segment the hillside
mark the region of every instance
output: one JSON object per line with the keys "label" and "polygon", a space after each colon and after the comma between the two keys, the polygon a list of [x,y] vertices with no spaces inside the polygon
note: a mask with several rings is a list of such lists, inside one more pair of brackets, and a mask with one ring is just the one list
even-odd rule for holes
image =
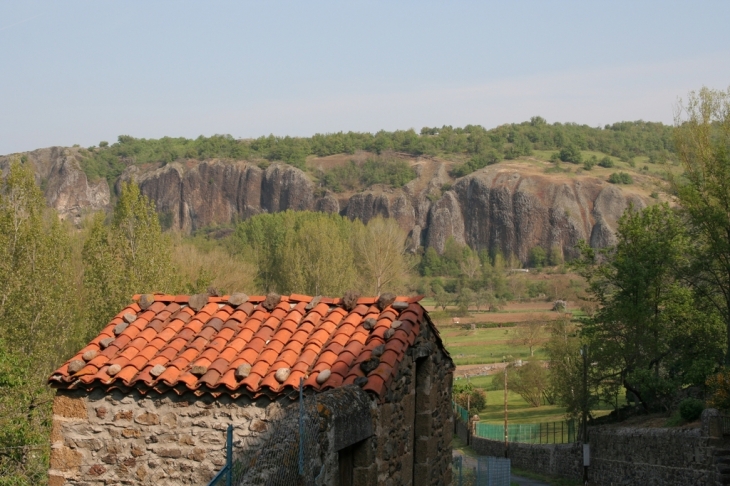
{"label": "hillside", "polygon": [[[570,124],[548,124],[537,117],[529,122],[486,130],[480,127],[423,129],[419,135],[412,131],[319,135],[310,138],[266,137],[254,140],[235,140],[229,137],[147,140],[123,136],[115,144],[100,143],[100,147],[54,147],[0,158],[0,165],[4,170],[14,158],[31,163],[48,202],[62,217],[77,220],[87,212],[108,209],[121,181],[134,180],[155,203],[164,226],[188,233],[201,228],[228,224],[261,213],[291,209],[333,212],[367,221],[377,214],[394,218],[409,235],[411,249],[432,246],[440,252],[449,236],[474,248],[514,253],[524,261],[532,247],[559,248],[569,258],[577,241],[584,238],[597,248],[611,244],[617,218],[630,203],[641,208],[659,196],[666,171],[672,170],[671,127],[643,122],[615,124],[602,129]],[[620,182],[619,173],[629,174],[630,184],[608,183],[612,177]]]}

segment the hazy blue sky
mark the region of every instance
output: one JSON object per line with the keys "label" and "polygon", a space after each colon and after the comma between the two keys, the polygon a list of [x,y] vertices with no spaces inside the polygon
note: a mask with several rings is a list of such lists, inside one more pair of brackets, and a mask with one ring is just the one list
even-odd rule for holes
{"label": "hazy blue sky", "polygon": [[309,135],[319,132],[393,130],[429,126],[479,124],[490,127],[539,115],[550,121],[571,121],[593,125],[636,119],[671,122],[676,99],[699,87],[727,88],[730,84],[730,1],[603,1],[359,2],[127,1],[123,2],[0,0],[0,155],[54,145],[94,145],[126,133],[135,137],[187,136],[229,133],[238,138],[265,135]]}

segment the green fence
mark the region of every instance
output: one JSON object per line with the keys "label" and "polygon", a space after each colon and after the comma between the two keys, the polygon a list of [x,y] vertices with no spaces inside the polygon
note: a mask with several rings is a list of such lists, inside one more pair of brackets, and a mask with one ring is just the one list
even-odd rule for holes
{"label": "green fence", "polygon": [[454,402],[452,402],[454,409],[454,410],[464,423],[464,424],[468,424],[469,422],[469,416],[468,411]]}
{"label": "green fence", "polygon": [[[542,444],[550,444],[573,443],[577,441],[577,430],[576,421],[572,421],[551,422],[535,424],[512,424],[508,425],[508,441],[512,442]],[[504,441],[504,425],[498,424],[475,423],[475,436],[488,439]]]}

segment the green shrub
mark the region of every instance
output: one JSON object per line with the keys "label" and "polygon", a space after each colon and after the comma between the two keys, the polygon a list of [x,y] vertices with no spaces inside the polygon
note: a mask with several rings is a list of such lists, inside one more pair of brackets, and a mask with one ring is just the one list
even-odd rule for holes
{"label": "green shrub", "polygon": [[485,152],[477,154],[474,156],[467,162],[453,168],[450,173],[454,177],[462,177],[487,166],[499,162],[502,156],[495,150],[489,150]]}
{"label": "green shrub", "polygon": [[609,176],[608,181],[614,184],[632,184],[633,180],[630,174],[623,172],[613,173]]}
{"label": "green shrub", "polygon": [[559,155],[560,160],[573,163],[578,164],[582,163],[582,155],[579,148],[574,145],[570,145],[561,149]]}
{"label": "green shrub", "polygon": [[588,159],[583,162],[583,168],[586,170],[591,170],[598,162],[597,157],[594,155]]}
{"label": "green shrub", "polygon": [[344,166],[334,168],[326,172],[321,179],[323,186],[335,192],[342,192],[346,190],[359,190],[377,184],[383,184],[393,187],[401,187],[416,177],[416,171],[404,160],[385,157],[368,158],[364,163],[358,163],[352,160]]}
{"label": "green shrub", "polygon": [[606,156],[598,162],[598,165],[605,168],[610,168],[614,167],[614,161],[608,156]]}
{"label": "green shrub", "polygon": [[704,401],[694,398],[687,398],[681,401],[679,406],[679,410],[681,417],[685,420],[689,422],[697,420],[700,416],[704,408]]}

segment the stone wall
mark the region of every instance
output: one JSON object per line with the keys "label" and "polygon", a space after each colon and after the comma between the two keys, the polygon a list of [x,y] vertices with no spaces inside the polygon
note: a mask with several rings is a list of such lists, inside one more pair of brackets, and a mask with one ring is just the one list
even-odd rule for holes
{"label": "stone wall", "polygon": [[109,484],[205,484],[225,463],[225,431],[229,423],[234,424],[236,438],[253,437],[265,431],[280,413],[283,404],[263,398],[255,402],[245,397],[234,400],[224,394],[215,400],[212,396],[195,397],[192,393],[181,396],[171,393],[160,396],[144,396],[135,391],[125,394],[117,390],[106,394],[101,389],[88,393],[59,391],[53,405],[52,447],[50,460],[49,485],[78,484],[97,486]]}
{"label": "stone wall", "polygon": [[[400,364],[396,375],[385,396],[384,403],[379,404],[374,400],[371,407],[374,435],[358,444],[354,452],[353,485],[385,485],[442,486],[451,484],[451,443],[454,427],[451,406],[451,393],[453,374],[453,363],[436,345],[435,338],[427,326],[423,325],[421,333]],[[336,481],[327,484],[337,485]]]}
{"label": "stone wall", "polygon": [[[506,457],[510,458],[513,467],[547,475],[578,479],[582,479],[582,446],[578,444],[536,444],[510,443]],[[505,451],[504,442],[472,436],[470,440],[471,447],[480,455],[500,457],[505,457]]]}
{"label": "stone wall", "polygon": [[[607,426],[590,428],[591,464],[588,470],[591,484],[597,486],[639,485],[654,486],[684,486],[691,485],[714,486],[719,479],[717,458],[726,453],[722,439],[713,436],[712,424],[703,424],[703,428],[636,428]],[[510,443],[507,454],[514,467],[552,476],[558,476],[580,480],[583,473],[583,461],[582,444],[547,445]],[[472,436],[470,442],[473,449],[480,455],[505,457],[504,443]],[[703,420],[708,422],[714,418],[709,415],[703,415]]]}
{"label": "stone wall", "polygon": [[594,485],[600,486],[640,484],[650,486],[714,485],[716,481],[716,470],[714,454],[718,440],[701,436],[700,429],[680,429],[658,428],[646,429],[603,427],[597,427],[590,430],[591,450],[591,465],[589,469],[589,476]]}
{"label": "stone wall", "polygon": [[[286,397],[273,401],[265,397],[253,400],[245,396],[234,399],[227,395],[198,397],[190,393],[180,396],[171,391],[163,395],[97,389],[90,392],[58,390],[53,409],[52,447],[49,476],[49,486],[73,485],[96,486],[115,484],[164,485],[205,484],[225,465],[225,435],[228,424],[234,425],[234,445],[260,441],[276,427],[288,426],[297,419],[297,404]],[[451,440],[454,426],[451,405],[453,363],[438,345],[434,332],[424,322],[420,336],[407,352],[382,400],[353,385],[316,394],[317,410],[322,423],[318,446],[322,470],[319,486],[339,485],[338,456],[344,448],[353,447],[353,479],[355,485],[426,485],[441,486],[451,484]]]}

